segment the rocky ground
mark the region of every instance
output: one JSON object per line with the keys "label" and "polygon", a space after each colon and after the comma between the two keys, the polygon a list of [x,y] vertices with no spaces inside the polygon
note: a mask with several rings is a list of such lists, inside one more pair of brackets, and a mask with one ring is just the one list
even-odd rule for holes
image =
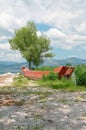
{"label": "rocky ground", "polygon": [[0,76],[0,86],[6,86],[7,84],[7,86],[11,84],[13,82],[13,78],[17,76],[19,74],[6,73],[1,75]]}
{"label": "rocky ground", "polygon": [[67,92],[58,90],[48,89],[50,88],[38,87],[35,83],[34,85],[34,81],[30,81],[29,85],[22,91],[24,92],[12,93],[0,93],[0,130],[86,130],[86,92]]}

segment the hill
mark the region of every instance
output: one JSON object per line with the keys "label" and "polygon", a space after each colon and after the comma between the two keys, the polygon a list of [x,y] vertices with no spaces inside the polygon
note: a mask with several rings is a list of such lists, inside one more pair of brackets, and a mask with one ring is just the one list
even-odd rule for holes
{"label": "hill", "polygon": [[27,66],[27,63],[25,62],[20,63],[16,62],[12,62],[4,61],[0,61],[0,74],[11,72],[12,73],[20,73],[21,72],[20,68],[23,66]]}
{"label": "hill", "polygon": [[[74,66],[83,64],[86,65],[86,60],[74,57],[70,57],[72,58],[61,59],[57,60],[59,59],[45,59],[43,64],[39,65],[42,66],[56,66],[65,65],[69,63]],[[23,66],[28,66],[26,62],[19,63],[17,62],[12,62],[4,61],[0,61],[0,74],[7,73],[7,72],[16,73],[21,72],[20,68]]]}
{"label": "hill", "polygon": [[46,66],[47,65],[52,66],[56,66],[65,65],[69,63],[74,66],[83,64],[86,65],[86,60],[84,59],[82,59],[74,57],[69,57],[71,58],[61,59],[46,59],[48,60],[45,59],[44,63],[42,65]]}

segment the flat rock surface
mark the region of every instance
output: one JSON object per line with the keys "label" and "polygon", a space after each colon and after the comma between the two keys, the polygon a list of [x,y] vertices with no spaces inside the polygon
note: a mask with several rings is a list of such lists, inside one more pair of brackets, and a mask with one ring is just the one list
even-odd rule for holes
{"label": "flat rock surface", "polygon": [[68,92],[57,90],[42,87],[38,87],[38,86],[34,84],[34,81],[31,81],[29,85],[24,90],[17,93],[0,93],[0,130],[86,130],[86,92]]}
{"label": "flat rock surface", "polygon": [[86,93],[84,92],[63,92],[58,90],[46,89],[41,87],[41,88],[33,86],[31,88],[31,86],[26,89],[28,90],[23,92],[25,93],[15,94],[17,93],[5,94],[0,94],[0,130],[86,130]]}
{"label": "flat rock surface", "polygon": [[9,85],[13,82],[13,78],[18,75],[10,73],[6,73],[1,75],[0,76],[0,86],[4,86],[7,85],[8,86]]}

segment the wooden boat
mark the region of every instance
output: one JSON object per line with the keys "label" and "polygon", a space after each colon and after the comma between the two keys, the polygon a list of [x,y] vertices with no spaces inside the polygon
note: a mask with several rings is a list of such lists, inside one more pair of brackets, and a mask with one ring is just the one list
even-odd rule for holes
{"label": "wooden boat", "polygon": [[[25,67],[22,67],[21,70],[24,76],[29,78],[30,79],[40,79],[44,76],[42,75],[46,75],[50,74],[51,71],[46,70],[48,71],[41,71],[31,70]],[[69,78],[70,78],[74,70],[74,67],[62,66],[60,66],[56,68],[53,70],[53,72],[58,74],[58,78],[60,79],[64,77]]]}

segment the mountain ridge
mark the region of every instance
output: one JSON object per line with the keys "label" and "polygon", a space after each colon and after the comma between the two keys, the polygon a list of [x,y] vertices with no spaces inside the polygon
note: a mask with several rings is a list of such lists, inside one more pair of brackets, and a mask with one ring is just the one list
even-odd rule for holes
{"label": "mountain ridge", "polygon": [[64,65],[68,64],[68,63],[74,66],[84,64],[86,64],[86,59],[82,59],[75,57],[69,57],[71,58],[59,59],[53,59],[52,61],[47,59],[47,60],[46,62],[46,58],[44,64],[45,65],[47,65],[48,63],[47,62],[49,62],[49,65],[50,65],[50,67],[53,62],[53,66],[57,66]]}
{"label": "mountain ridge", "polygon": [[[86,60],[85,59],[81,59],[76,57],[69,57],[71,58],[59,59],[46,59],[45,58],[44,63],[40,64],[40,66],[59,66],[68,64],[68,63],[72,65],[73,66],[79,65],[83,64],[86,65]],[[6,61],[0,61],[0,74],[6,73],[9,72],[15,73],[19,72],[20,73],[21,72],[21,68],[22,66],[26,66],[27,67],[28,66],[27,62],[22,62],[18,63],[20,62]]]}

